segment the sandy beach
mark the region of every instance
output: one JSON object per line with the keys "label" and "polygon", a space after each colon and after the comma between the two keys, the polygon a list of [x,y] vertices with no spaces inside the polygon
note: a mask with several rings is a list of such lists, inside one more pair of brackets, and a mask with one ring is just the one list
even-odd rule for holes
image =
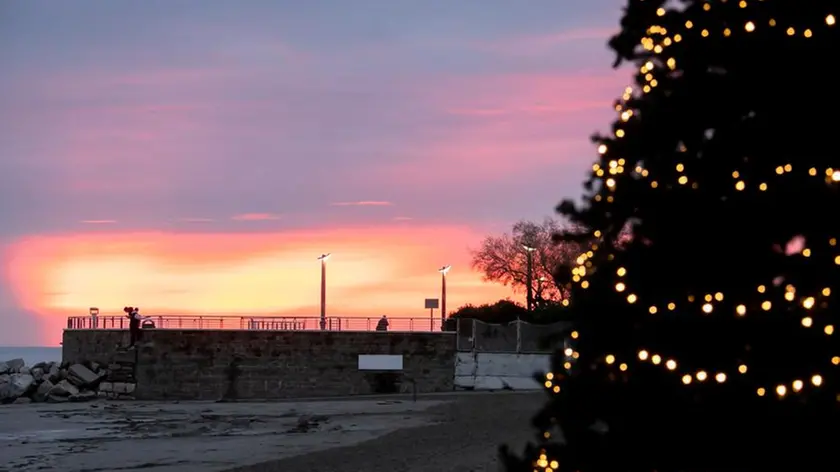
{"label": "sandy beach", "polygon": [[465,471],[496,470],[496,447],[503,441],[519,445],[530,436],[529,419],[540,402],[534,402],[534,394],[502,393],[426,394],[413,401],[410,395],[296,402],[246,402],[242,403],[106,402],[0,406],[0,471],[91,472],[141,469],[152,472],[199,471],[308,471],[317,470],[346,471],[406,470]]}

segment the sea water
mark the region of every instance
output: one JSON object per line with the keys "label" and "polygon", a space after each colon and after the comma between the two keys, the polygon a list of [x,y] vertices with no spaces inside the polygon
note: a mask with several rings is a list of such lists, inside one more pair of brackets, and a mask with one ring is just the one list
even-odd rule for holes
{"label": "sea water", "polygon": [[31,366],[40,362],[51,362],[53,361],[60,362],[62,359],[61,347],[12,347],[0,346],[0,362],[21,358],[25,361],[25,366]]}

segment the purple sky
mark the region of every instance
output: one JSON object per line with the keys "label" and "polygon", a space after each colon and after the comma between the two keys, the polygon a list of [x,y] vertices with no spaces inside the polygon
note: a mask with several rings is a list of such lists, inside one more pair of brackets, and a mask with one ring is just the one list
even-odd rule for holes
{"label": "purple sky", "polygon": [[[315,227],[403,222],[466,225],[484,232],[505,230],[515,219],[548,216],[561,198],[580,194],[580,184],[595,155],[587,137],[612,120],[611,101],[620,93],[628,74],[609,69],[613,58],[604,44],[617,25],[623,0],[564,2],[555,0],[459,2],[437,0],[271,1],[205,1],[6,0],[0,6],[0,245],[6,248],[32,236],[110,231],[224,232],[287,231]],[[20,340],[36,323],[8,288],[16,275],[7,271],[0,283],[0,326],[16,323],[15,335],[0,329],[0,345]]]}

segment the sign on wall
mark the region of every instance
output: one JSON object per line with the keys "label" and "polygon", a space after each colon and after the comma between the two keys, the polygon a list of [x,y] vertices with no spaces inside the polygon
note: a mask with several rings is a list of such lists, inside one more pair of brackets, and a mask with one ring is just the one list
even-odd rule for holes
{"label": "sign on wall", "polygon": [[386,371],[399,371],[403,370],[403,355],[364,355],[360,354],[358,357],[358,369],[361,370]]}

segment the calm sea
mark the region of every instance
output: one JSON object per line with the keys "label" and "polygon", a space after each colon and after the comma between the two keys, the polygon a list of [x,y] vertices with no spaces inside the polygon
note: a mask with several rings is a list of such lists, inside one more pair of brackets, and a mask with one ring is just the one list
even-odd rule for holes
{"label": "calm sea", "polygon": [[18,358],[23,358],[27,366],[31,366],[37,363],[42,362],[61,361],[61,347],[10,347],[0,346],[0,362]]}

